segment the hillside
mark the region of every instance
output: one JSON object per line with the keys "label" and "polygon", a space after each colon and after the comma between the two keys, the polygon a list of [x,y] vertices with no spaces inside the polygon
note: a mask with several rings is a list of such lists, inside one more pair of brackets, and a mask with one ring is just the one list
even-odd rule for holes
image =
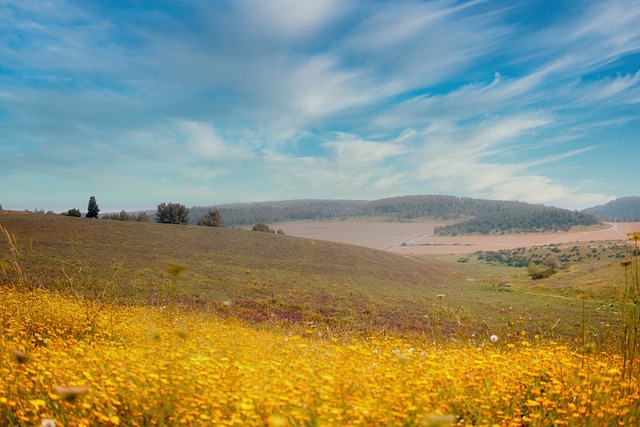
{"label": "hillside", "polygon": [[[348,245],[235,229],[100,220],[31,214],[1,212],[0,224],[15,236],[20,252],[19,262],[30,285],[98,298],[104,291],[110,300],[166,306],[170,299],[173,276],[166,268],[170,263],[187,268],[178,278],[174,299],[179,304],[258,322],[319,322],[336,328],[348,322],[363,327],[390,327],[397,329],[420,327],[415,321],[424,321],[425,307],[459,279],[433,265],[385,252]],[[8,267],[10,249],[5,241],[0,241],[0,258]],[[5,282],[13,281],[15,277],[6,276]]]}
{"label": "hillside", "polygon": [[633,222],[640,221],[640,197],[636,196],[626,197],[616,199],[605,204],[585,209],[581,212],[596,216],[600,220],[604,221],[623,222]]}
{"label": "hillside", "polygon": [[260,222],[267,223],[275,223],[292,220],[314,220],[340,218],[372,218],[403,222],[425,219],[459,222],[463,223],[437,229],[437,234],[444,234],[514,232],[529,232],[567,230],[574,226],[588,226],[598,222],[593,215],[558,208],[513,201],[500,201],[438,195],[419,195],[388,198],[373,201],[333,200],[298,200],[224,205],[204,207],[194,207],[190,209],[190,223],[194,224],[213,207],[219,209],[227,226],[245,226]]}
{"label": "hillside", "polygon": [[[524,292],[503,292],[492,283],[480,284],[467,280],[457,271],[458,267],[427,260],[419,260],[356,246],[236,229],[98,220],[22,213],[0,212],[0,224],[15,238],[19,252],[18,260],[26,285],[55,290],[82,300],[163,306],[174,304],[224,317],[240,318],[250,322],[302,326],[311,324],[337,331],[393,331],[406,333],[472,336],[482,333],[505,333],[525,326],[515,322],[524,315],[528,320],[526,330],[547,335],[560,314],[566,321],[552,331],[555,338],[576,336],[579,332],[579,306],[568,306],[564,301]],[[18,283],[20,279],[14,268],[10,244],[0,239],[0,283]],[[593,322],[608,321],[608,310],[592,318]],[[595,301],[589,305],[593,310],[599,303]]]}

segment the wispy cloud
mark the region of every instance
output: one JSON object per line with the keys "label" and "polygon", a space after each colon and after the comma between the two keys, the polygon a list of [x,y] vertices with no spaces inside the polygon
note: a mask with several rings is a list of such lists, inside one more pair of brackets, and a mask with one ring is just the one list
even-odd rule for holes
{"label": "wispy cloud", "polygon": [[[568,5],[527,1],[508,3],[458,0],[418,1],[323,0],[308,2],[289,0],[159,3],[145,0],[134,4],[86,3],[52,0],[36,3],[7,0],[0,4],[0,58],[0,180],[22,176],[30,184],[43,176],[63,182],[56,197],[27,183],[15,191],[61,200],[69,182],[85,177],[77,192],[93,186],[115,200],[148,200],[151,206],[169,196],[196,204],[305,197],[358,198],[440,192],[469,196],[509,198],[581,207],[635,191],[625,175],[638,151],[635,138],[640,130],[640,26],[640,4],[623,0],[579,1]],[[135,190],[113,183],[128,180],[149,191]]]}

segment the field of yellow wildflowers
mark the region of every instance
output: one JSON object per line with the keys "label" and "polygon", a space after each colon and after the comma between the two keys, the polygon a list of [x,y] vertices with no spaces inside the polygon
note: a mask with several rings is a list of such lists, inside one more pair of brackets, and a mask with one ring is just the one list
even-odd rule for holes
{"label": "field of yellow wildflowers", "polygon": [[246,426],[348,425],[371,426],[454,425],[537,426],[636,426],[640,420],[640,389],[636,375],[621,380],[621,359],[606,353],[582,354],[560,345],[523,334],[506,342],[500,336],[475,345],[444,346],[379,335],[356,339],[334,338],[312,328],[297,335],[281,327],[261,328],[178,309],[104,304],[97,313],[87,313],[87,305],[51,291],[22,289],[4,285],[0,287],[0,426],[150,426],[197,425]]}

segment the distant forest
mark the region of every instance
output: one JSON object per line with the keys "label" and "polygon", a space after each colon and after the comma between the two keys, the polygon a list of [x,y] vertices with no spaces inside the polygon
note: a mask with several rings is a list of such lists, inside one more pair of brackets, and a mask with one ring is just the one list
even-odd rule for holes
{"label": "distant forest", "polygon": [[496,233],[510,231],[529,232],[567,230],[576,225],[590,225],[598,223],[598,219],[590,214],[521,202],[488,200],[439,195],[418,195],[387,198],[373,201],[355,200],[298,200],[216,205],[218,206],[192,207],[189,212],[189,222],[194,224],[204,215],[214,208],[219,209],[226,226],[244,226],[260,223],[275,223],[294,220],[314,220],[360,218],[377,218],[382,220],[402,222],[423,219],[454,221],[458,223],[437,228],[436,234]]}
{"label": "distant forest", "polygon": [[205,215],[212,209],[216,208],[220,210],[225,226],[231,227],[252,225],[258,223],[274,223],[297,220],[315,220],[341,218],[352,216],[351,212],[361,205],[365,205],[372,202],[349,200],[313,200],[297,200],[262,202],[227,204],[201,207],[197,206],[190,208],[189,213],[190,217],[189,223],[195,224],[199,218]]}
{"label": "distant forest", "polygon": [[517,207],[503,211],[490,213],[459,223],[434,228],[434,234],[441,235],[474,234],[473,233],[487,234],[507,232],[534,232],[557,231],[568,231],[575,226],[586,226],[599,223],[598,219],[593,215],[579,212],[536,205],[531,205],[527,207]]}
{"label": "distant forest", "polygon": [[592,214],[602,221],[635,222],[640,221],[640,197],[622,197],[605,204],[585,209],[581,212]]}

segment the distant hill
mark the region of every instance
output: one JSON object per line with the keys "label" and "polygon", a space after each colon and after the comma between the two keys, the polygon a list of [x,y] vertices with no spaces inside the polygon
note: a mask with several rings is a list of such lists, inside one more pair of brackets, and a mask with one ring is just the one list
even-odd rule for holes
{"label": "distant hill", "polygon": [[607,221],[630,222],[640,221],[640,197],[636,196],[629,197],[622,197],[605,204],[585,209],[581,212],[595,215],[600,220]]}
{"label": "distant hill", "polygon": [[274,223],[293,220],[312,220],[329,219],[353,216],[355,211],[361,207],[367,205],[372,202],[360,200],[328,200],[303,199],[297,200],[226,204],[214,206],[195,206],[190,209],[190,223],[195,224],[199,218],[205,215],[213,208],[219,208],[226,226],[239,226],[252,225],[260,222],[265,223]]}
{"label": "distant hill", "polygon": [[380,199],[375,201],[353,200],[299,200],[221,205],[204,207],[194,207],[190,209],[190,222],[194,223],[211,209],[216,208],[220,210],[226,226],[245,226],[260,222],[275,223],[292,220],[313,220],[343,218],[375,218],[393,221],[410,221],[420,219],[455,221],[467,220],[462,223],[437,229],[439,234],[482,233],[490,233],[508,231],[521,231],[525,232],[567,230],[576,225],[591,225],[599,222],[594,216],[584,213],[515,201],[499,201],[440,195],[415,195]]}

